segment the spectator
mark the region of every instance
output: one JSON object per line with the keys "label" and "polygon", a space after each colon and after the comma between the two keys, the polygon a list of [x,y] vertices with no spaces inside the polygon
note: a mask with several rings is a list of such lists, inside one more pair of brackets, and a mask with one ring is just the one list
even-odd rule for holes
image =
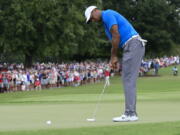
{"label": "spectator", "polygon": [[178,69],[175,65],[172,69],[174,77],[175,76],[179,75],[178,74]]}
{"label": "spectator", "polygon": [[3,84],[3,92],[8,92],[9,90],[9,83],[7,73],[4,73],[2,78]]}
{"label": "spectator", "polygon": [[155,62],[154,67],[154,73],[157,77],[159,69],[160,65],[159,67],[159,62],[157,62],[159,61]]}
{"label": "spectator", "polygon": [[1,72],[0,73],[0,93],[4,92],[3,91],[3,76]]}
{"label": "spectator", "polygon": [[107,85],[108,87],[110,85],[110,81],[109,80],[110,76],[110,72],[108,68],[106,68],[104,75],[105,73],[105,82]]}
{"label": "spectator", "polygon": [[34,83],[35,89],[37,90],[41,90],[41,83],[39,79],[37,77]]}

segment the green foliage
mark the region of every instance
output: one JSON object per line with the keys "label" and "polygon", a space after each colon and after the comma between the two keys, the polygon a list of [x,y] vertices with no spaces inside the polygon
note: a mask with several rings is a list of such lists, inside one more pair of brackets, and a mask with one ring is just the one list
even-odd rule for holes
{"label": "green foliage", "polygon": [[[133,21],[135,26],[144,38],[148,40],[147,53],[151,56],[156,56],[171,55],[172,51],[174,50],[173,46],[174,44],[178,45],[180,43],[178,42],[177,41],[179,36],[179,30],[177,30],[180,26],[176,20],[175,22],[177,16],[173,15],[175,11],[175,7],[173,10],[173,7],[168,4],[166,0],[139,0],[134,7],[133,11],[134,11],[132,16],[134,16]],[[171,30],[175,29],[174,30],[174,31]]]}
{"label": "green foliage", "polygon": [[141,35],[144,38],[148,40],[147,55],[152,56],[170,55],[175,52],[176,47],[180,44],[180,27],[179,18],[180,20],[179,11],[179,1],[169,0],[115,0],[94,0],[90,1],[84,0],[73,1],[67,0],[33,0],[29,1],[25,0],[0,0],[0,48],[1,52],[0,57],[0,61],[15,61],[24,59],[26,65],[30,66],[33,61],[41,61],[48,60],[53,61],[76,60],[80,61],[85,59],[108,58],[110,57],[110,51],[111,45],[106,38],[102,24],[85,24],[84,10],[90,5],[96,5],[102,9],[114,9],[121,13],[132,23]]}

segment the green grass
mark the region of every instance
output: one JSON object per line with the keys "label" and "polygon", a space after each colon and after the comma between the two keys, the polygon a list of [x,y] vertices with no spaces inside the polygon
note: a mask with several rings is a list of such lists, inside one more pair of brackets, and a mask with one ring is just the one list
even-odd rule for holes
{"label": "green grass", "polygon": [[[38,91],[21,92],[0,94],[0,135],[11,135],[9,134],[18,135],[60,135],[58,134],[67,135],[103,135],[110,134],[117,135],[121,134],[132,135],[151,135],[149,134],[158,135],[160,134],[165,135],[180,135],[180,76],[174,77],[172,74],[171,67],[160,70],[160,77],[142,77],[138,79],[138,99],[137,108],[140,119],[138,122],[128,123],[114,123],[111,121],[112,117],[120,115],[123,111],[124,107],[124,99],[121,81],[121,77],[114,77],[111,81],[111,86],[107,88],[106,93],[103,97],[97,116],[97,121],[92,123],[86,121],[86,118],[91,117],[93,111],[99,94],[103,87],[103,83],[98,83],[93,85],[89,85],[78,87],[71,87]],[[47,120],[52,120],[52,125],[46,125]]]}
{"label": "green grass", "polygon": [[[59,129],[47,130],[29,131],[22,131],[8,132],[9,134],[17,135],[21,134],[26,135],[36,135],[34,134],[41,135],[120,135],[118,134],[125,135],[152,135],[150,134],[157,135],[179,135],[180,133],[180,122],[165,122],[167,123],[163,123],[145,124],[133,124],[117,126],[99,127],[78,128],[76,129]],[[7,132],[1,132],[1,135],[7,135]]]}

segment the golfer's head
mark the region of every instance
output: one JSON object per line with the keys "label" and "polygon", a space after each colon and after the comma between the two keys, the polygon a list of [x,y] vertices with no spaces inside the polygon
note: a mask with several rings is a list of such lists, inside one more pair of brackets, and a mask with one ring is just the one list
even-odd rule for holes
{"label": "golfer's head", "polygon": [[86,23],[92,22],[96,22],[100,21],[101,17],[101,11],[95,6],[89,6],[88,9],[87,7],[85,11]]}

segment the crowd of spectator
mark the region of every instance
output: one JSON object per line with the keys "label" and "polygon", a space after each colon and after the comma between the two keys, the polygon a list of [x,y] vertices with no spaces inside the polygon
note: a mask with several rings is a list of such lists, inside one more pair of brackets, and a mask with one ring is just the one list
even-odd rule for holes
{"label": "crowd of spectator", "polygon": [[32,68],[26,69],[25,69],[23,64],[0,64],[0,91],[1,93],[5,92],[14,91],[26,91],[35,89],[36,90],[40,90],[46,88],[52,88],[69,86],[73,86],[77,87],[77,86],[89,83],[94,83],[98,82],[102,80],[107,76],[107,72],[110,72],[112,76],[113,74],[112,70],[110,71],[109,64],[106,62],[84,62],[82,63],[76,63],[64,64],[66,63],[58,64],[49,63],[47,64],[42,63],[40,64],[38,63],[33,65]]}
{"label": "crowd of spectator", "polygon": [[[100,81],[105,79],[108,83],[109,85],[109,78],[110,76],[114,76],[114,73],[112,69],[110,69],[108,62],[84,62],[80,63],[63,63],[59,64],[49,63],[48,64],[42,63],[37,63],[32,66],[32,68],[24,68],[24,64],[5,64],[7,63],[0,64],[0,93],[6,92],[37,90],[52,88],[71,86],[77,87],[77,86],[89,83],[96,83]],[[159,68],[166,67],[171,65],[175,65],[180,64],[180,57],[178,56],[170,56],[172,57],[167,57],[152,59],[143,60],[139,71],[139,76],[143,76],[148,75],[150,71],[152,75],[158,75]],[[177,67],[173,67],[172,72],[173,70],[173,75],[177,75],[178,71]],[[119,71],[121,72],[120,68]]]}
{"label": "crowd of spectator", "polygon": [[169,57],[165,57],[152,59],[143,60],[141,64],[139,75],[142,76],[146,75],[151,72],[151,75],[153,75],[157,76],[158,74],[159,69],[164,67],[168,67],[168,66],[180,64],[180,57],[178,56],[173,56]]}

